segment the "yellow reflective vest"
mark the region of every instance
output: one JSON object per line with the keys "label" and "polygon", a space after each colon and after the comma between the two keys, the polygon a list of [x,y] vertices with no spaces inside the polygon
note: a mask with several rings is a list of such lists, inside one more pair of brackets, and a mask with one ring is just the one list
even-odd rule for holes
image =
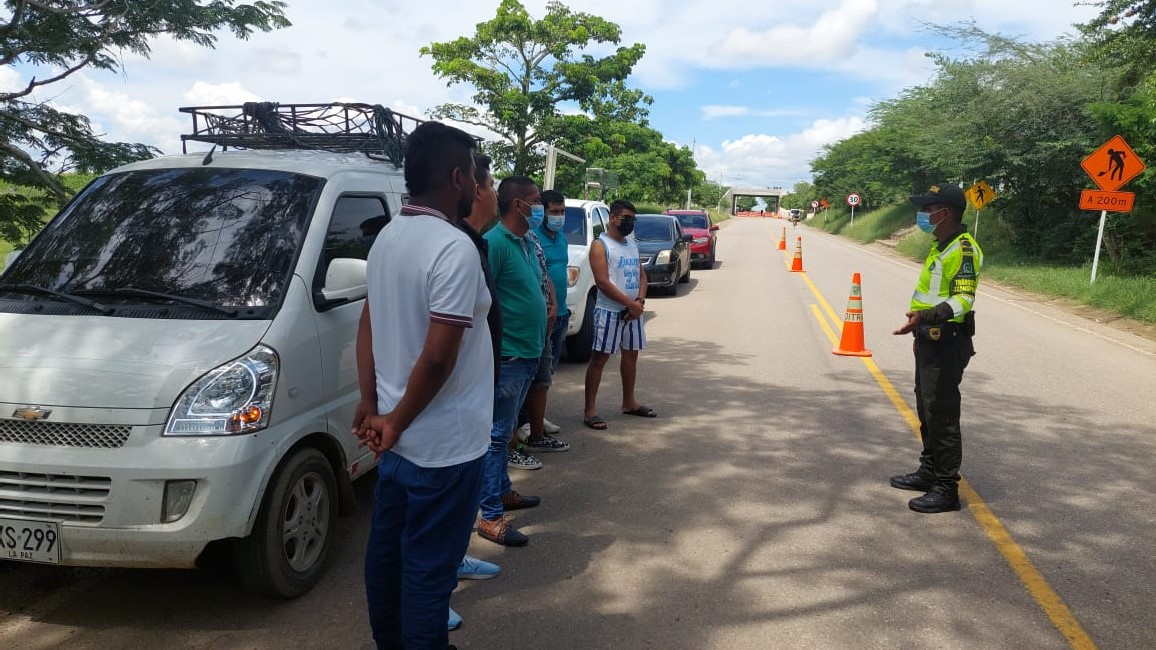
{"label": "yellow reflective vest", "polygon": [[926,259],[910,304],[910,311],[917,312],[933,309],[942,302],[951,307],[953,315],[948,322],[963,323],[965,315],[972,310],[977,292],[979,276],[983,261],[982,251],[972,236],[964,230],[939,251],[939,241],[933,245]]}

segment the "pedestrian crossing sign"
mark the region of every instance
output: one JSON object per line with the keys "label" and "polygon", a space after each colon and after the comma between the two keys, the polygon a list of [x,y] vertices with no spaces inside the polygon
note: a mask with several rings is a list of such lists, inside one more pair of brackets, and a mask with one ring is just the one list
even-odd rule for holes
{"label": "pedestrian crossing sign", "polygon": [[976,210],[980,210],[997,197],[994,191],[986,181],[981,180],[966,190],[965,195],[971,204]]}

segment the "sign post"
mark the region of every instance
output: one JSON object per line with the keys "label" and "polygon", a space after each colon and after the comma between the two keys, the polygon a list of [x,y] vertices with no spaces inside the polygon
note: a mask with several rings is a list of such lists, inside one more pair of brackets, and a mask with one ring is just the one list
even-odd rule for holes
{"label": "sign post", "polygon": [[1146,166],[1136,155],[1124,139],[1117,134],[1091,154],[1082,160],[1081,166],[1101,190],[1085,190],[1081,192],[1080,207],[1084,209],[1100,209],[1101,213],[1091,275],[1091,284],[1095,282],[1107,213],[1111,211],[1116,212],[1131,212],[1134,202],[1134,194],[1129,192],[1118,192],[1119,188],[1143,171]]}
{"label": "sign post", "polygon": [[854,223],[854,217],[855,207],[860,204],[861,200],[860,196],[856,193],[852,193],[847,196],[846,201],[851,209],[851,227]]}
{"label": "sign post", "polygon": [[972,235],[978,238],[978,230],[980,210],[997,197],[993,189],[985,181],[981,180],[965,191],[965,195],[969,201],[976,210],[976,221],[975,230]]}

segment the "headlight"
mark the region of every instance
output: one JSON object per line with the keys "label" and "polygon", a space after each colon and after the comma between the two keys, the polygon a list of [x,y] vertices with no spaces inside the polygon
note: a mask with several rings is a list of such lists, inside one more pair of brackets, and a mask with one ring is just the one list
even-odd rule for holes
{"label": "headlight", "polygon": [[567,266],[568,282],[568,287],[574,287],[577,283],[580,277],[581,273],[580,267],[576,266]]}
{"label": "headlight", "polygon": [[670,263],[671,256],[672,250],[665,250],[658,253],[655,263],[658,264],[666,264]]}
{"label": "headlight", "polygon": [[263,345],[259,345],[243,357],[229,362],[209,372],[190,385],[177,400],[165,430],[165,435],[182,436],[247,434],[267,428],[269,420],[279,367],[279,360],[274,350]]}
{"label": "headlight", "polygon": [[704,244],[709,243],[710,240],[709,237],[703,236],[698,237],[694,238],[693,243],[696,244]]}

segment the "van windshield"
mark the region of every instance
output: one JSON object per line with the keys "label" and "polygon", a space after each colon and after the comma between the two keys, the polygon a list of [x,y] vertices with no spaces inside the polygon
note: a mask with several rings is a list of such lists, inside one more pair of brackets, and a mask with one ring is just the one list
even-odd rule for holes
{"label": "van windshield", "polygon": [[[41,232],[0,279],[0,298],[15,299],[18,294],[3,291],[5,286],[31,286],[67,294],[94,294],[131,289],[168,294],[221,306],[250,307],[249,316],[269,318],[283,299],[312,210],[325,183],[324,179],[282,171],[213,168],[138,170],[98,178]],[[23,299],[37,299],[29,293]],[[131,295],[119,299],[132,301]]]}
{"label": "van windshield", "polygon": [[584,208],[568,206],[565,211],[565,219],[564,232],[570,245],[586,246],[592,242],[587,241],[587,230],[585,220],[586,213]]}

